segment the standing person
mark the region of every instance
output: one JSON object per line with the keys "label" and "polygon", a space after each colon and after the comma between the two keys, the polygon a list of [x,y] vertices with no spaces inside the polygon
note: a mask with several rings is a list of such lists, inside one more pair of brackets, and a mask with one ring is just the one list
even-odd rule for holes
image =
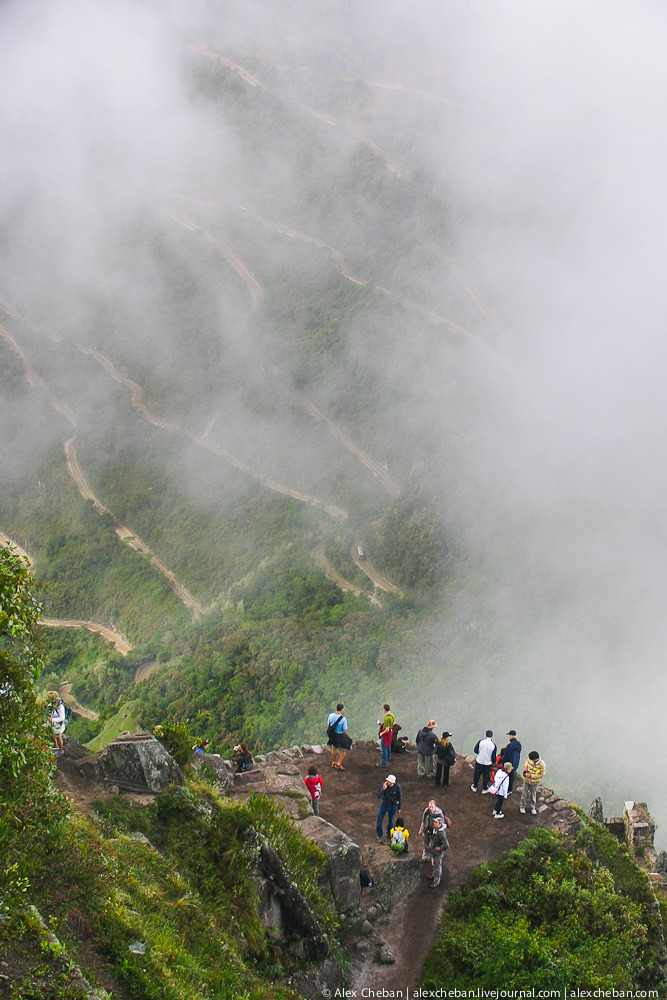
{"label": "standing person", "polygon": [[476,793],[480,777],[482,777],[483,793],[488,793],[489,789],[491,768],[495,760],[497,753],[497,749],[496,745],[493,741],[493,732],[489,728],[486,732],[485,737],[479,740],[475,746],[474,751],[476,755],[476,759],[471,790]]}
{"label": "standing person", "polygon": [[435,800],[431,799],[423,813],[421,824],[417,835],[423,837],[423,845],[422,849],[421,862],[428,862],[430,855],[429,850],[431,838],[434,832],[434,821],[436,817],[440,817],[444,824],[445,818],[443,810],[437,806]]}
{"label": "standing person", "polygon": [[384,715],[383,721],[378,723],[379,729],[379,736],[381,743],[381,758],[379,766],[386,768],[391,758],[391,747],[393,736],[394,717],[390,710],[390,705],[385,703],[383,707]]}
{"label": "standing person", "polygon": [[509,738],[508,744],[504,749],[502,756],[502,764],[508,762],[512,764],[512,770],[510,774],[508,794],[512,794],[515,774],[518,772],[522,747],[515,730],[510,730],[507,734]]}
{"label": "standing person", "polygon": [[520,813],[524,814],[526,810],[526,805],[530,804],[530,810],[532,815],[536,815],[537,790],[546,774],[546,764],[541,758],[538,751],[531,751],[524,765],[523,774],[524,783],[520,803]]}
{"label": "standing person", "polygon": [[489,790],[496,795],[496,801],[493,812],[494,819],[500,819],[504,818],[503,807],[508,794],[509,785],[509,781],[513,768],[511,763],[506,762],[498,770],[495,777],[494,783]]}
{"label": "standing person", "polygon": [[449,772],[450,768],[456,761],[455,749],[450,741],[452,734],[448,731],[444,731],[436,747],[436,763],[435,786],[449,787]]}
{"label": "standing person", "polygon": [[396,777],[390,773],[376,794],[381,801],[377,816],[376,829],[378,843],[383,843],[383,822],[385,815],[388,816],[386,839],[391,840],[390,832],[394,825],[394,818],[396,814],[402,808],[402,788],[396,781]]}
{"label": "standing person", "polygon": [[63,754],[64,750],[62,737],[66,726],[66,715],[65,706],[57,691],[50,691],[47,696],[50,709],[49,720],[51,725],[54,745],[53,752],[58,755]]}
{"label": "standing person", "polygon": [[433,720],[429,720],[425,726],[418,731],[415,742],[417,747],[417,765],[418,777],[434,777],[434,755],[438,740],[434,730],[437,723]]}
{"label": "standing person", "polygon": [[338,703],[335,712],[331,712],[328,717],[327,728],[328,744],[331,748],[331,767],[340,770],[344,770],[342,763],[353,742],[348,734],[348,722],[343,713],[344,703]]}
{"label": "standing person", "polygon": [[449,847],[445,826],[445,821],[436,815],[434,822],[434,832],[431,840],[429,849],[433,870],[432,879],[433,877],[432,887],[436,888],[440,885],[442,874],[442,857],[444,853]]}
{"label": "standing person", "polygon": [[310,795],[313,814],[319,817],[319,800],[321,796],[323,785],[323,780],[319,773],[315,764],[311,764],[308,769],[307,777],[303,778]]}

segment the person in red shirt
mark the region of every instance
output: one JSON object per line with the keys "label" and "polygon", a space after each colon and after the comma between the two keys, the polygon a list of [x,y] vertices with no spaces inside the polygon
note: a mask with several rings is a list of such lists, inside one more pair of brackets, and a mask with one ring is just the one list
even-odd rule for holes
{"label": "person in red shirt", "polygon": [[308,773],[304,780],[305,783],[311,797],[311,802],[314,815],[319,816],[319,801],[323,786],[323,779],[319,774],[316,765],[313,764],[308,767]]}

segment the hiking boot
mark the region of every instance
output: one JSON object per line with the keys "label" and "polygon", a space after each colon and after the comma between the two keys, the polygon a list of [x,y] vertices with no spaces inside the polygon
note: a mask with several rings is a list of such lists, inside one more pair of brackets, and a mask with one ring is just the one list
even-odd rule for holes
{"label": "hiking boot", "polygon": [[520,806],[520,808],[519,810],[521,814],[525,814],[526,811],[524,806]]}
{"label": "hiking boot", "polygon": [[504,817],[504,813],[494,813],[496,812],[493,813],[494,819],[503,819]]}

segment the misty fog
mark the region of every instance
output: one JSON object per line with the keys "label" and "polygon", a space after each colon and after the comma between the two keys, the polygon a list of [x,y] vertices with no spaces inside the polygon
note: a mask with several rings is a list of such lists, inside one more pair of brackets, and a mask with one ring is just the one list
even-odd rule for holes
{"label": "misty fog", "polygon": [[[412,702],[403,714],[421,725],[430,716],[454,731],[457,750],[468,752],[485,729],[517,730],[526,751],[537,747],[549,765],[548,783],[587,806],[601,792],[607,815],[618,815],[624,799],[646,800],[659,823],[667,820],[659,770],[650,766],[661,736],[667,591],[667,493],[663,245],[667,214],[664,180],[665,8],[648,0],[582,4],[407,3],[129,2],[5,0],[1,5],[0,130],[1,295],[50,343],[55,391],[74,399],[81,428],[122,391],[75,346],[84,343],[122,362],[132,378],[157,394],[164,381],[184,378],[171,410],[192,435],[207,435],[260,475],[346,509],[339,481],[357,475],[360,500],[374,507],[382,487],[305,409],[311,386],[297,364],[289,330],[294,310],[287,285],[346,289],[358,302],[342,347],[319,372],[317,403],[344,426],[352,375],[373,376],[363,447],[400,482],[418,470],[463,545],[490,569],[477,602],[427,628],[437,648],[432,690],[411,694],[407,677],[398,687]],[[34,460],[35,447],[18,434],[15,404],[3,395],[2,476]],[[245,113],[201,96],[216,72],[247,102]],[[206,331],[201,384],[187,384],[185,362],[195,351],[192,330]],[[457,663],[456,627],[461,614],[480,652]],[[35,429],[44,425],[43,405],[33,401]]]}

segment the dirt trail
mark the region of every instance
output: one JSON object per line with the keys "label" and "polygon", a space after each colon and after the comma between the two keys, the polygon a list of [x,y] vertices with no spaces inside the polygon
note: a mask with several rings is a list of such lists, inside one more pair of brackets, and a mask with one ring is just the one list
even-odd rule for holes
{"label": "dirt trail", "polygon": [[326,558],[324,551],[324,546],[321,545],[312,550],[311,555],[314,560],[323,570],[326,576],[340,587],[343,592],[351,592],[358,596],[364,596],[368,597],[371,603],[377,606],[382,607],[381,603],[375,595],[369,595],[340,575],[329,562]]}
{"label": "dirt trail", "polygon": [[263,297],[263,290],[260,283],[239,257],[233,251],[230,247],[217,241],[215,237],[188,217],[179,214],[163,207],[161,212],[181,226],[191,231],[200,232],[204,237],[225,260],[244,282],[250,293],[252,301],[251,312],[255,310]]}
{"label": "dirt trail", "polygon": [[354,562],[371,580],[375,586],[386,592],[392,593],[402,598],[405,596],[403,591],[382,575],[370,564],[366,558],[362,558],[358,555],[356,542],[351,548],[350,553]]}
{"label": "dirt trail", "polygon": [[[417,836],[424,808],[432,796],[453,822],[448,834],[450,848],[444,859],[442,885],[435,891],[426,878],[428,865],[421,865],[421,886],[375,925],[396,956],[396,964],[389,966],[376,965],[371,956],[353,958],[349,987],[360,991],[364,988],[395,990],[416,986],[425,960],[435,940],[441,911],[448,895],[462,884],[481,862],[505,856],[536,825],[557,826],[557,815],[550,809],[535,817],[519,814],[519,795],[516,791],[508,800],[504,820],[494,821],[492,815],[494,797],[470,792],[471,766],[460,758],[450,771],[450,786],[446,789],[436,788],[432,779],[416,777],[416,754],[394,755],[387,769],[378,767],[380,749],[355,745],[346,758],[344,772],[332,770],[328,751],[317,760],[325,784],[319,810],[323,818],[343,829],[363,850],[372,870],[372,857],[385,856],[390,848],[376,843],[375,824],[378,808],[377,790],[388,773],[394,773],[403,791],[403,813],[410,836],[410,853],[421,854],[421,839]],[[298,763],[304,777],[312,757]],[[351,735],[354,735],[354,723],[351,719]]]}
{"label": "dirt trail", "polygon": [[38,621],[38,624],[49,628],[82,628],[94,633],[99,634],[116,648],[121,655],[125,656],[132,648],[125,638],[115,630],[106,626],[86,620],[68,620],[47,618],[43,618]]}
{"label": "dirt trail", "polygon": [[119,521],[108,508],[104,506],[92,491],[78,463],[72,437],[64,443],[64,448],[68,469],[77,486],[82,497],[93,502],[96,508],[100,514],[106,513],[112,518],[117,536],[131,548],[147,558],[167,580],[176,594],[183,603],[192,610],[195,616],[201,615],[203,608],[198,602],[168,568],[133,531]]}

